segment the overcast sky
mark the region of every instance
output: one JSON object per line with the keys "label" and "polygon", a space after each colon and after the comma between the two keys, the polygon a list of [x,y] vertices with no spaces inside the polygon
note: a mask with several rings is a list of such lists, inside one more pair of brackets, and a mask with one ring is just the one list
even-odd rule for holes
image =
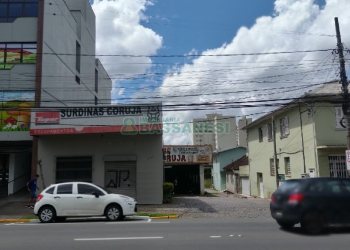
{"label": "overcast sky", "polygon": [[[191,110],[193,103],[209,103],[242,101],[267,100],[298,96],[324,82],[338,78],[338,67],[336,56],[329,50],[336,47],[334,17],[339,17],[344,47],[350,47],[350,1],[346,0],[247,0],[243,1],[223,0],[124,0],[108,1],[95,1],[93,6],[97,19],[97,54],[122,55],[132,55],[128,57],[117,56],[100,58],[114,82],[113,98],[115,103],[161,102],[165,105],[185,105],[186,111],[164,112],[165,124],[177,122],[182,126],[194,118],[203,117],[207,113],[215,112],[237,117],[245,115],[255,118],[267,111],[266,108],[230,108],[226,104],[223,109],[216,110],[213,104],[202,111]],[[170,133],[169,125],[164,137],[166,144],[192,144],[192,135],[188,133]],[[326,50],[318,52],[297,52],[310,50]],[[269,54],[272,52],[295,52],[293,53]]]}

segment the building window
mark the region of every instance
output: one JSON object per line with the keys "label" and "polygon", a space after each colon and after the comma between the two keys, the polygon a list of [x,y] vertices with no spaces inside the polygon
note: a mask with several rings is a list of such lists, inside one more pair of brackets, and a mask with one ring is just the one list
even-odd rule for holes
{"label": "building window", "polygon": [[280,120],[280,124],[281,138],[285,138],[288,137],[289,133],[289,121],[287,116],[286,116],[281,119]]}
{"label": "building window", "polygon": [[285,171],[285,175],[290,176],[291,176],[291,172],[290,159],[289,157],[285,157],[284,159]]}
{"label": "building window", "polygon": [[98,82],[99,74],[97,69],[95,69],[95,92],[98,93],[98,86],[99,80]]}
{"label": "building window", "polygon": [[13,22],[16,18],[21,17],[37,17],[38,15],[38,0],[0,0],[0,22]]}
{"label": "building window", "polygon": [[[276,169],[275,167],[274,160],[272,157],[270,160],[270,175],[272,176],[276,176]],[[279,159],[277,159],[277,169],[279,165]]]}
{"label": "building window", "polygon": [[330,177],[339,178],[348,178],[349,176],[346,165],[346,157],[343,155],[335,155],[331,156],[328,156],[329,161]]}
{"label": "building window", "polygon": [[76,83],[80,84],[80,77],[76,75],[75,78]]}
{"label": "building window", "polygon": [[78,181],[91,182],[92,180],[92,158],[90,157],[58,157],[56,161],[56,183],[59,183],[73,181]]}
{"label": "building window", "polygon": [[0,43],[0,70],[7,70],[11,69],[17,64],[35,64],[36,62],[37,47],[36,43]]}
{"label": "building window", "polygon": [[81,73],[80,72],[81,64],[81,47],[78,41],[76,41],[76,68],[77,72]]}
{"label": "building window", "polygon": [[268,141],[272,141],[273,139],[273,130],[272,123],[268,123],[267,126],[267,133]]}
{"label": "building window", "polygon": [[98,99],[95,95],[95,105],[98,105]]}
{"label": "building window", "polygon": [[258,129],[259,142],[263,142],[263,131],[261,127],[259,128]]}

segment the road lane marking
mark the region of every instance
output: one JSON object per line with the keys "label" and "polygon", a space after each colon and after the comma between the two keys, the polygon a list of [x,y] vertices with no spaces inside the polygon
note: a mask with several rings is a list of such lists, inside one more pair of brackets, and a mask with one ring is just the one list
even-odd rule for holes
{"label": "road lane marking", "polygon": [[122,240],[151,240],[160,239],[164,239],[164,237],[160,236],[156,236],[154,237],[125,237],[107,238],[78,238],[73,240],[76,241],[105,241]]}
{"label": "road lane marking", "polygon": [[210,236],[210,238],[221,238],[223,236],[219,236],[218,235],[214,236]]}

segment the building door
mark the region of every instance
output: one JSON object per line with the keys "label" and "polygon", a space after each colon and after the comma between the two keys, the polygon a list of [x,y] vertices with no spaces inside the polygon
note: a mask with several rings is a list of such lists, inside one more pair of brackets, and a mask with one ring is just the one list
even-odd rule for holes
{"label": "building door", "polygon": [[111,191],[116,193],[125,195],[136,198],[136,161],[118,161],[114,162],[105,162],[105,188]]}
{"label": "building door", "polygon": [[264,193],[263,178],[263,174],[261,173],[257,173],[257,177],[258,189],[259,196],[260,198],[264,198]]}
{"label": "building door", "polygon": [[193,194],[197,195],[200,194],[200,176],[199,166],[197,165],[183,165],[179,166],[165,167],[165,181],[168,182],[172,182],[174,185],[174,193],[177,194]]}
{"label": "building door", "polygon": [[250,185],[249,178],[247,177],[241,177],[241,181],[242,193],[244,195],[250,195]]}
{"label": "building door", "polygon": [[8,166],[9,160],[9,155],[0,155],[0,197],[4,197],[8,196],[8,190],[9,172],[9,164]]}

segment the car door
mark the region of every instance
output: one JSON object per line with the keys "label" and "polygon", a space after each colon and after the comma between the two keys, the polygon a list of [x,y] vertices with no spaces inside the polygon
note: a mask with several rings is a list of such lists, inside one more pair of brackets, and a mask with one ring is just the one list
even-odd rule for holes
{"label": "car door", "polygon": [[56,192],[53,196],[56,210],[58,216],[70,216],[75,215],[75,196],[73,193],[73,183],[63,183],[65,184],[61,184],[57,185]]}
{"label": "car door", "polygon": [[78,183],[77,185],[76,206],[76,213],[83,216],[90,215],[102,215],[104,208],[104,197],[105,195],[101,190],[94,186],[89,184],[82,183]]}
{"label": "car door", "polygon": [[336,224],[343,223],[344,221],[344,216],[346,216],[344,209],[344,189],[341,181],[337,179],[333,179],[335,180],[328,180],[325,182],[326,186],[325,192],[324,194],[326,199],[323,201],[326,203],[327,207],[326,213],[328,214],[328,218],[330,223],[334,223]]}

